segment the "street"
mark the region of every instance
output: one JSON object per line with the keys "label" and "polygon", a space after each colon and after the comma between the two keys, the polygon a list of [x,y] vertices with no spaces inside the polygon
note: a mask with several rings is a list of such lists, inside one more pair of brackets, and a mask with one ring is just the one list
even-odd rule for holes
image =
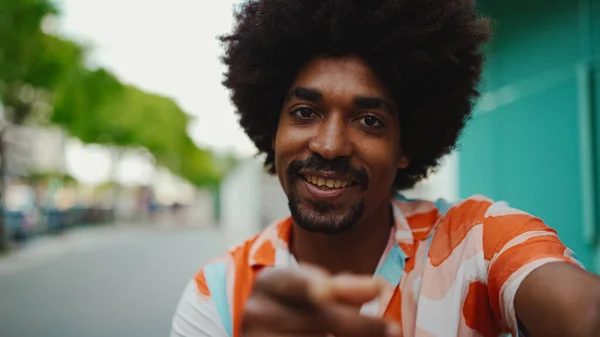
{"label": "street", "polygon": [[189,228],[148,228],[129,226],[79,230],[56,237],[42,238],[16,253],[0,258],[0,337],[165,337],[169,334],[172,315],[185,285],[206,260],[222,253],[222,239],[215,229]]}

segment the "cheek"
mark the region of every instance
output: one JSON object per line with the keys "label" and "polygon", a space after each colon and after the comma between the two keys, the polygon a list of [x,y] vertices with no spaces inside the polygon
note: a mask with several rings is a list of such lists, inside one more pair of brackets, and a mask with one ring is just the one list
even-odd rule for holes
{"label": "cheek", "polygon": [[290,162],[298,158],[302,151],[303,140],[300,139],[301,133],[295,132],[294,129],[286,125],[284,121],[280,123],[277,133],[273,142],[274,160],[277,176],[285,193],[289,193],[290,187],[288,186],[287,169]]}
{"label": "cheek", "polygon": [[312,136],[315,132],[314,128],[300,127],[286,124],[285,122],[280,122],[277,134],[273,143],[273,147],[275,152],[275,157],[276,163],[286,165],[292,160],[302,156],[308,148],[308,145]]}
{"label": "cheek", "polygon": [[396,147],[392,146],[388,143],[380,144],[365,147],[363,151],[366,155],[365,160],[370,168],[372,176],[370,177],[375,186],[379,187],[384,185],[386,186],[392,184],[396,175],[398,163],[398,156]]}
{"label": "cheek", "polygon": [[278,172],[281,165],[281,161],[287,151],[286,149],[287,145],[287,131],[285,127],[281,125],[281,121],[280,121],[275,137],[272,144],[275,156],[274,159],[277,166]]}

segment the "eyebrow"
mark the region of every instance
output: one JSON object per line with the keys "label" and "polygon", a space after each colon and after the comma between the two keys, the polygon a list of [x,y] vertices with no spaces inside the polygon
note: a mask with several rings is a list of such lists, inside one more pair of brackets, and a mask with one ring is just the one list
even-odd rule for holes
{"label": "eyebrow", "polygon": [[323,97],[322,93],[317,90],[304,87],[297,87],[291,91],[286,99],[287,100],[291,99],[293,97],[304,100],[312,102],[318,102],[323,99],[321,98]]}
{"label": "eyebrow", "polygon": [[392,106],[389,102],[382,98],[376,97],[358,96],[354,98],[354,105],[360,109],[377,109],[382,108],[387,109],[391,114],[393,111]]}
{"label": "eyebrow", "polygon": [[[388,101],[384,99],[379,97],[359,96],[354,96],[353,102],[356,107],[360,109],[387,109],[391,114],[393,111],[392,105]],[[323,99],[323,94],[318,90],[310,88],[304,87],[296,87],[287,94],[286,101],[294,97],[299,99],[308,101],[316,103]]]}

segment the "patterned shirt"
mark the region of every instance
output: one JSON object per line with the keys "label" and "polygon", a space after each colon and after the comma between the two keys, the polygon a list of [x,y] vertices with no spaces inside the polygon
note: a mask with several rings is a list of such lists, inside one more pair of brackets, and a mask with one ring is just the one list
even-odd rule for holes
{"label": "patterned shirt", "polygon": [[[455,204],[449,204],[442,200],[435,202],[407,199],[400,195],[391,200],[395,223],[387,246],[373,277],[385,280],[385,287],[377,299],[362,306],[361,314],[370,315],[392,319],[400,324],[404,337],[497,336],[505,334],[518,335],[514,303],[516,292],[524,278],[535,269],[547,263],[561,261],[581,266],[572,253],[559,239],[556,232],[538,218],[512,208],[503,202],[494,202],[482,196],[475,196]],[[289,249],[288,243],[292,227],[292,218],[287,218],[268,227],[256,236],[228,252],[225,256],[210,262],[198,273],[185,290],[173,321],[171,337],[239,337],[244,305],[249,297],[257,273],[265,267],[296,267],[297,263]]]}

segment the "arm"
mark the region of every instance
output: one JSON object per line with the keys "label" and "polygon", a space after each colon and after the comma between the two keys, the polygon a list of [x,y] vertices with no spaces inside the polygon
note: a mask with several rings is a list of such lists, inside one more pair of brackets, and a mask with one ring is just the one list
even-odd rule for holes
{"label": "arm", "polygon": [[572,256],[572,252],[559,239],[556,232],[537,218],[509,207],[501,203],[496,203],[489,208],[484,219],[483,236],[484,254],[488,264],[488,287],[490,303],[496,317],[501,318],[504,325],[512,329],[518,324],[522,333],[528,337],[547,336],[597,336],[600,326],[600,278],[585,271]]}
{"label": "arm", "polygon": [[550,263],[535,270],[528,276],[524,280],[516,293],[515,304],[516,313],[522,324],[523,330],[528,337],[547,336],[597,336],[600,332],[600,278],[572,265],[565,263]]}
{"label": "arm", "polygon": [[190,282],[186,288],[181,298],[172,322],[172,329],[169,337],[229,337],[224,328],[219,314],[209,292],[201,273],[198,277]]}

